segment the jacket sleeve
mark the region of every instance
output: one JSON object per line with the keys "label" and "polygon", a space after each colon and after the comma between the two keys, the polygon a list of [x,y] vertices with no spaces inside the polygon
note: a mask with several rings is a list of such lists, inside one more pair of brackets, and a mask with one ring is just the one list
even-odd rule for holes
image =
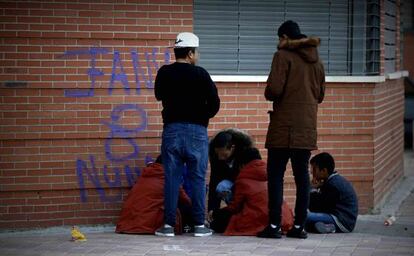
{"label": "jacket sleeve", "polygon": [[209,119],[215,116],[219,110],[220,108],[220,99],[218,95],[218,92],[215,84],[212,80],[210,76],[207,71],[203,71],[205,72],[205,78],[207,85],[207,97],[206,101]]}
{"label": "jacket sleeve", "polygon": [[267,81],[267,85],[265,91],[265,98],[270,101],[276,101],[282,96],[286,83],[288,75],[289,69],[289,64],[286,58],[278,50],[274,55],[269,76]]}
{"label": "jacket sleeve", "polygon": [[238,181],[236,181],[234,190],[234,194],[233,199],[228,206],[224,208],[226,210],[232,213],[232,214],[236,214],[240,212],[243,208],[245,201],[245,195],[244,193],[245,189],[243,188],[243,184]]}
{"label": "jacket sleeve", "polygon": [[164,70],[163,72],[163,67],[162,67],[158,70],[157,75],[155,81],[154,91],[156,99],[159,101],[161,101],[163,98],[163,92],[162,88],[163,80],[163,76]]}
{"label": "jacket sleeve", "polygon": [[210,167],[211,165],[210,177],[208,193],[208,211],[209,211],[221,208],[220,207],[221,200],[217,197],[216,190],[219,180],[217,173],[218,172],[216,163],[213,161],[215,161],[214,157],[210,159]]}
{"label": "jacket sleeve", "polygon": [[323,199],[321,193],[318,191],[314,191],[310,193],[310,195],[309,210],[312,212],[324,212],[323,209]]}
{"label": "jacket sleeve", "polygon": [[322,64],[321,67],[322,65],[321,70],[321,77],[320,90],[320,94],[318,99],[318,103],[322,103],[323,99],[324,101],[325,91],[325,74],[324,69]]}
{"label": "jacket sleeve", "polygon": [[320,192],[315,192],[311,193],[310,198],[310,203],[309,210],[313,212],[317,212],[332,213],[335,209],[335,207],[339,198],[339,194],[337,189],[332,185],[328,184],[326,184],[324,188],[321,188]]}

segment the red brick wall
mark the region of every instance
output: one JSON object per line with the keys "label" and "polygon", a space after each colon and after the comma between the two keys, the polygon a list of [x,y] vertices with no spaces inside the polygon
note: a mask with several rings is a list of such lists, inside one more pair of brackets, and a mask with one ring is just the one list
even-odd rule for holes
{"label": "red brick wall", "polygon": [[[154,100],[152,86],[146,82],[153,82],[147,71],[154,77],[157,67],[165,63],[165,53],[178,32],[192,31],[192,1],[151,0],[147,1],[126,1],[122,3],[87,1],[76,3],[69,1],[50,2],[2,1],[0,12],[2,22],[0,26],[1,81],[0,92],[1,107],[0,122],[0,228],[11,228],[61,225],[107,223],[117,218],[125,190],[137,175],[135,168],[142,168],[146,155],[155,158],[159,151],[159,139],[161,128],[160,105]],[[93,77],[96,81],[93,90],[90,83]],[[116,75],[111,87],[112,74]],[[119,58],[125,71],[120,68]],[[93,58],[95,68],[91,68]],[[124,80],[122,73],[128,75]]]}
{"label": "red brick wall", "polygon": [[404,175],[403,157],[404,145],[404,128],[403,124],[404,116],[404,86],[403,79],[397,80],[390,80],[386,83],[378,84],[373,92],[375,96],[374,143],[374,180],[373,184],[374,200],[374,205],[380,203],[391,190],[392,186]]}
{"label": "red brick wall", "polygon": [[[2,19],[0,34],[1,45],[0,82],[0,229],[107,223],[116,221],[123,199],[147,156],[155,158],[159,151],[161,129],[160,104],[155,101],[151,84],[157,67],[165,63],[165,55],[177,32],[192,30],[192,1],[162,1],[151,0],[136,4],[109,4],[84,1],[80,4],[64,3],[32,3],[13,1],[0,3]],[[338,170],[352,181],[357,190],[360,201],[361,212],[366,212],[376,204],[401,174],[396,171],[402,160],[399,147],[402,136],[402,121],[397,113],[401,103],[401,80],[378,84],[357,84],[331,83],[327,85],[326,99],[320,108],[318,125],[320,150],[330,151],[336,158]],[[265,157],[264,142],[268,122],[267,111],[271,106],[263,97],[264,83],[217,83],[222,101],[220,113],[210,122],[210,135],[225,127],[238,127],[250,133]],[[294,186],[290,170],[286,179],[286,198],[293,206]],[[95,85],[91,90],[91,79],[95,79]],[[111,86],[112,73],[114,80]]]}

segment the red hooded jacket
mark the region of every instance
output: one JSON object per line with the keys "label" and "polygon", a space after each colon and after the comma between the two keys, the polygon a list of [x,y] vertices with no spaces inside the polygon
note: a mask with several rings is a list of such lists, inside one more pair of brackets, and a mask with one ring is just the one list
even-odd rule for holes
{"label": "red hooded jacket", "polygon": [[[132,233],[153,234],[157,229],[163,225],[164,217],[164,170],[162,164],[154,163],[143,169],[142,173],[128,195],[123,205],[119,219],[117,223],[116,230],[117,233]],[[181,202],[188,205],[192,203],[181,186],[179,196],[180,203]],[[177,209],[176,233],[181,233],[181,216],[179,210]]]}
{"label": "red hooded jacket", "polygon": [[[266,162],[262,160],[253,160],[241,169],[240,173],[235,182],[233,201],[225,208],[233,214],[227,227],[223,235],[255,235],[262,230],[268,225],[268,200],[267,181]],[[284,200],[282,207],[282,220],[281,227],[284,232],[288,231],[293,225],[293,212]]]}

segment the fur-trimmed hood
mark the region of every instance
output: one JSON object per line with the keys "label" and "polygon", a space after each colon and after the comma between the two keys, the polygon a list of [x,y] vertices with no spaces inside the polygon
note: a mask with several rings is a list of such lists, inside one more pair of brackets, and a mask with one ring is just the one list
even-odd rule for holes
{"label": "fur-trimmed hood", "polygon": [[296,39],[291,39],[281,40],[279,44],[278,43],[278,48],[279,50],[284,49],[297,52],[306,62],[314,63],[318,61],[319,59],[319,55],[317,49],[321,42],[320,38],[314,37],[304,37],[306,38]]}

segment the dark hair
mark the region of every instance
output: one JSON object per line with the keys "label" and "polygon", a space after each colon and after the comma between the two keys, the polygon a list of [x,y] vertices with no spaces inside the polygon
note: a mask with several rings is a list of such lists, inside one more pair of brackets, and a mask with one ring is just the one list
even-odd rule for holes
{"label": "dark hair", "polygon": [[291,39],[300,39],[306,37],[306,35],[303,35],[300,30],[299,25],[295,22],[291,20],[289,20],[285,22],[278,28],[278,36],[281,37],[284,35],[288,36]]}
{"label": "dark hair", "polygon": [[163,156],[159,155],[158,156],[156,159],[155,163],[162,164],[162,157]]}
{"label": "dark hair", "polygon": [[221,131],[216,135],[214,139],[214,143],[213,147],[216,148],[230,148],[233,144],[233,138],[232,134],[226,131]]}
{"label": "dark hair", "polygon": [[195,52],[195,47],[184,47],[182,48],[174,48],[174,52],[176,60],[177,59],[182,58],[186,58],[190,51],[193,53]]}
{"label": "dark hair", "polygon": [[318,166],[319,169],[327,168],[328,172],[329,175],[333,173],[335,169],[335,163],[333,157],[328,153],[324,152],[314,156],[310,161],[311,164]]}
{"label": "dark hair", "polygon": [[240,161],[240,165],[244,165],[249,163],[250,162],[254,160],[260,160],[262,159],[259,151],[257,148],[251,147],[253,148],[248,148],[244,149],[241,153]]}

